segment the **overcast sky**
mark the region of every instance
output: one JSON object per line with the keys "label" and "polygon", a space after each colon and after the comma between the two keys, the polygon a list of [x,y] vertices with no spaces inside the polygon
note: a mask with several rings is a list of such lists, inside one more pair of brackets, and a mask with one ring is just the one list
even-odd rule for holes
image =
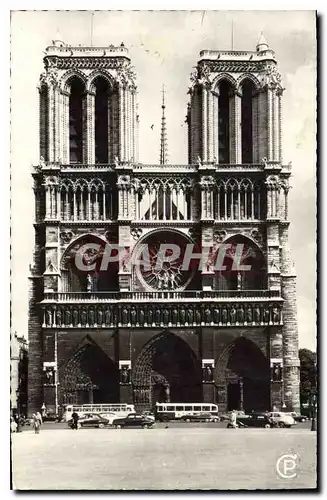
{"label": "overcast sky", "polygon": [[62,38],[69,45],[90,45],[93,31],[92,43],[99,46],[124,43],[130,50],[130,55],[138,76],[140,127],[140,162],[158,164],[162,84],[166,85],[167,123],[169,159],[171,163],[187,163],[187,130],[184,121],[188,97],[189,73],[196,64],[202,49],[232,49],[232,21],[234,23],[234,50],[254,50],[261,30],[276,53],[285,88],[283,133],[284,163],[293,162],[292,188],[289,195],[290,236],[290,242],[298,276],[298,315],[300,346],[316,349],[316,241],[316,101],[316,60],[315,13],[310,11],[226,11],[110,12],[96,11],[93,16],[93,30],[91,28],[92,12],[61,11],[41,12],[12,12],[11,29],[11,100],[12,252],[12,328],[20,334],[27,335],[28,289],[27,279],[29,264],[32,260],[34,199],[31,187],[31,164],[38,164],[38,75],[43,71],[43,52],[59,30]]}

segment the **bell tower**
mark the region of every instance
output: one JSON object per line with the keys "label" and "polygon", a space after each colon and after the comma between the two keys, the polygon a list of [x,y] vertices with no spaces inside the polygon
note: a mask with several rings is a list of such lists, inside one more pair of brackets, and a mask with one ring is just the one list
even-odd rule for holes
{"label": "bell tower", "polygon": [[[284,89],[275,54],[261,32],[255,51],[202,50],[195,70],[191,73],[190,98],[187,115],[189,144],[189,164],[200,164],[202,191],[202,245],[207,241],[214,241],[218,233],[220,243],[227,241],[233,235],[247,235],[260,246],[265,258],[265,264],[261,271],[268,290],[281,298],[283,305],[282,327],[268,327],[271,370],[271,406],[299,409],[299,372],[296,297],[296,278],[288,244],[288,199],[291,164],[283,165],[282,140],[282,102]],[[279,381],[274,380],[273,372],[276,366],[284,368]],[[240,297],[246,293],[240,283]],[[216,287],[213,280],[211,286]]]}

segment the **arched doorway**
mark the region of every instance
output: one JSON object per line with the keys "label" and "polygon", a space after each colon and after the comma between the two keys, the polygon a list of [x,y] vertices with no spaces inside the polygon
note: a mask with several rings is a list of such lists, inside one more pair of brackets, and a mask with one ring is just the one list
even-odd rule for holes
{"label": "arched doorway", "polygon": [[244,337],[240,337],[227,348],[219,359],[217,364],[216,373],[216,385],[218,389],[218,403],[221,411],[236,409],[247,412],[256,411],[264,411],[270,409],[270,375],[269,362],[258,346]]}
{"label": "arched doorway", "polygon": [[153,339],[147,344],[141,352],[136,362],[132,377],[134,402],[139,409],[152,408],[156,402],[197,402],[202,400],[201,370],[200,364],[195,354],[188,344],[177,336],[169,332],[164,332]]}
{"label": "arched doorway", "polygon": [[87,339],[76,351],[66,364],[61,385],[63,404],[85,404],[118,402],[119,398],[118,370],[115,364],[91,339]]}
{"label": "arched doorway", "polygon": [[267,285],[267,270],[265,258],[260,248],[250,239],[242,235],[236,235],[224,241],[224,244],[229,244],[232,246],[226,251],[223,263],[225,270],[217,270],[215,277],[215,288],[221,290],[258,290],[265,289]]}
{"label": "arched doorway", "polygon": [[[106,266],[102,267],[104,255],[107,250],[106,243],[103,239],[93,235],[84,235],[73,242],[66,250],[61,261],[61,291],[66,292],[89,292],[114,291],[118,290],[118,262],[111,262]],[[80,269],[79,262],[81,259],[84,266],[90,266],[91,271]]]}

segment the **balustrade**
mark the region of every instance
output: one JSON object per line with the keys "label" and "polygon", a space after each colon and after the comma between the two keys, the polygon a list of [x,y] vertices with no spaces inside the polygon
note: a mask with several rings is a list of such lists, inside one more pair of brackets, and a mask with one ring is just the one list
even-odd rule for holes
{"label": "balustrade", "polygon": [[165,303],[161,304],[139,303],[135,300],[131,303],[99,304],[99,302],[86,304],[43,304],[43,328],[78,328],[87,327],[94,328],[117,327],[123,326],[130,327],[144,327],[149,326],[153,327],[176,326],[184,327],[197,326],[241,326],[278,325],[282,324],[282,307],[280,302],[262,302],[258,301],[247,302],[243,299],[242,303],[219,303],[205,302],[196,305],[192,302],[185,300],[181,303]]}

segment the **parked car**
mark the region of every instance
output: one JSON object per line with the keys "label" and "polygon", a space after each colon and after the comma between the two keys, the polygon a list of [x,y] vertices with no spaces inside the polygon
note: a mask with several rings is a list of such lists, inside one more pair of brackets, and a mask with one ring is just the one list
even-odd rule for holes
{"label": "parked car", "polygon": [[[109,420],[97,414],[85,414],[83,417],[78,420],[78,426],[81,427],[86,427],[103,428],[109,425]],[[70,419],[68,422],[69,427],[71,427],[72,429],[73,419]]]}
{"label": "parked car", "polygon": [[181,419],[182,420],[186,422],[219,422],[220,420],[218,416],[213,415],[210,413],[202,412],[198,412],[200,413],[195,413],[182,416]]}
{"label": "parked car", "polygon": [[270,412],[266,414],[272,419],[272,420],[278,424],[278,427],[285,427],[290,428],[291,426],[296,424],[296,423],[293,417],[289,414],[281,412]]}
{"label": "parked car", "polygon": [[[236,421],[237,427],[257,427],[270,428],[277,427],[277,423],[272,420],[268,415],[262,414],[258,414],[252,413],[251,415],[247,415],[237,416]],[[229,422],[227,425],[227,428],[231,428],[233,423]]]}
{"label": "parked car", "polygon": [[296,412],[292,412],[288,414],[291,416],[292,416],[296,423],[297,422],[304,422],[309,419],[308,418],[307,416]]}
{"label": "parked car", "polygon": [[155,424],[155,422],[153,418],[148,416],[134,413],[127,415],[127,417],[123,418],[116,418],[113,422],[113,426],[118,429],[121,428],[127,427],[131,427],[152,428]]}

